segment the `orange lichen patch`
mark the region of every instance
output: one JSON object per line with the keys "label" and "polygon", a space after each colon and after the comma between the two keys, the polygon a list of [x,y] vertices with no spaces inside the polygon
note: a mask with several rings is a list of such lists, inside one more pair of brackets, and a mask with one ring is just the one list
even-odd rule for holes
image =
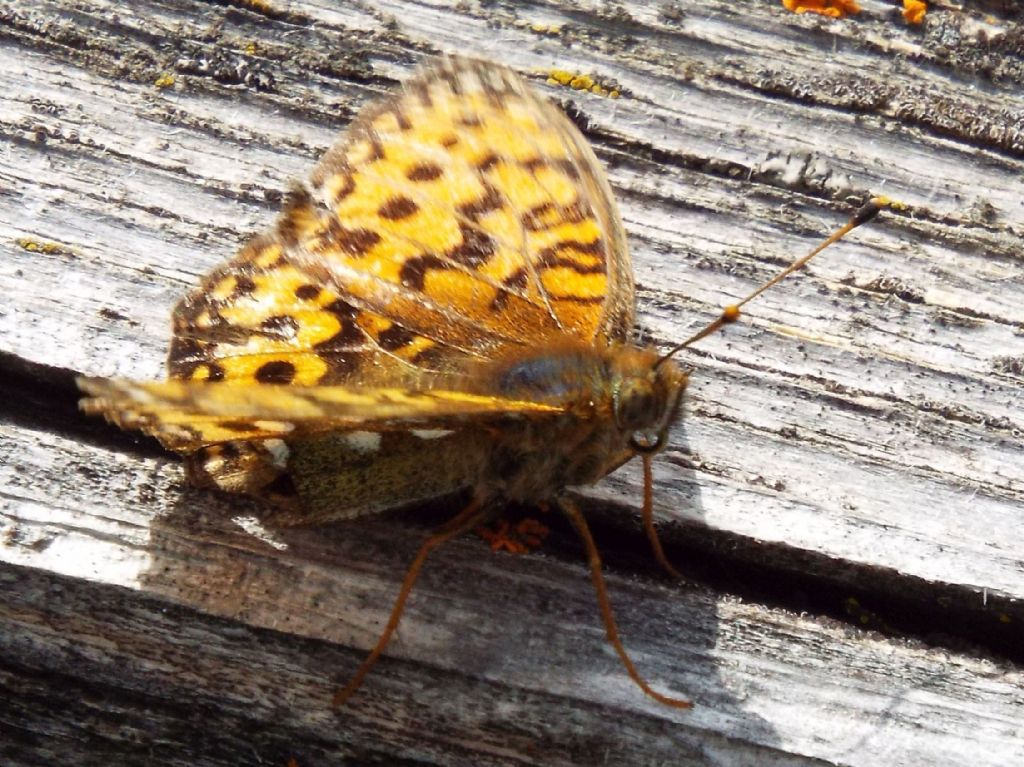
{"label": "orange lichen patch", "polygon": [[553,69],[546,72],[548,84],[565,86],[578,90],[588,91],[597,95],[612,98],[619,98],[621,94],[621,88],[614,82],[600,82],[590,75],[574,73],[564,70]]}
{"label": "orange lichen patch", "polygon": [[544,540],[550,532],[549,528],[538,520],[533,518],[525,518],[518,523],[515,528],[516,534],[526,545],[534,549],[538,548],[542,545]]}
{"label": "orange lichen patch", "polygon": [[903,4],[904,6],[902,13],[905,20],[911,24],[921,24],[927,11],[927,4],[921,0],[904,0]]}
{"label": "orange lichen patch", "polygon": [[847,15],[858,14],[861,9],[855,0],[782,0],[782,4],[786,9],[798,14],[811,13],[836,18],[843,18]]}

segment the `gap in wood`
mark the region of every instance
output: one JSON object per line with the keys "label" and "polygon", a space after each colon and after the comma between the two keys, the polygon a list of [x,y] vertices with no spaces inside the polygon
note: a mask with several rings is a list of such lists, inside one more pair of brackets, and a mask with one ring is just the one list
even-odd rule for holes
{"label": "gap in wood", "polygon": [[[989,595],[984,605],[982,596],[969,587],[932,582],[887,568],[872,567],[835,559],[817,552],[796,549],[694,524],[659,527],[659,535],[669,561],[694,585],[739,597],[744,601],[796,612],[822,616],[891,637],[914,639],[933,646],[983,657],[989,656],[1019,664],[1024,663],[1024,605],[1000,595]],[[606,564],[614,569],[668,580],[651,553],[640,526],[638,509],[624,508],[610,502],[586,499],[583,503]],[[550,548],[563,547],[565,559],[582,556],[568,525],[554,520]]]}

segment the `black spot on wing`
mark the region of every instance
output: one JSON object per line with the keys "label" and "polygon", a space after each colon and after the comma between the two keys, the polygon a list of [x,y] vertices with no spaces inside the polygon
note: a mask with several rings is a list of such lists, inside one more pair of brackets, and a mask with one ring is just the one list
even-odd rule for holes
{"label": "black spot on wing", "polygon": [[461,204],[457,210],[465,219],[476,222],[489,212],[503,208],[505,204],[505,196],[491,185],[486,184],[484,194],[474,200]]}
{"label": "black spot on wing", "polygon": [[444,261],[434,256],[427,255],[407,259],[400,270],[399,277],[401,284],[405,287],[421,291],[424,289],[426,273],[432,269],[446,269],[450,267]]}
{"label": "black spot on wing", "polygon": [[255,371],[255,379],[259,382],[265,384],[274,384],[285,385],[290,383],[294,378],[296,372],[294,364],[285,360],[273,360],[263,364]]}
{"label": "black spot on wing", "polygon": [[493,256],[497,249],[496,243],[492,237],[476,228],[460,223],[460,233],[462,237],[462,242],[448,251],[446,255],[454,261],[474,268],[485,262]]}
{"label": "black spot on wing", "polygon": [[407,345],[415,339],[416,335],[408,330],[398,325],[394,324],[382,332],[378,335],[377,341],[381,348],[387,351],[394,351]]}
{"label": "black spot on wing", "polygon": [[410,198],[402,196],[391,198],[378,208],[378,215],[387,220],[399,220],[407,218],[413,215],[419,210],[419,206]]}
{"label": "black spot on wing", "polygon": [[364,341],[365,337],[363,332],[359,327],[356,321],[358,311],[355,307],[341,299],[337,299],[322,309],[332,314],[337,318],[340,324],[339,330],[332,336],[315,344],[314,348],[319,353],[336,350],[350,350],[351,347]]}
{"label": "black spot on wing", "polygon": [[309,301],[316,299],[320,295],[321,289],[319,286],[311,284],[305,284],[295,288],[295,296],[299,299]]}
{"label": "black spot on wing", "polygon": [[381,241],[381,236],[376,232],[363,228],[347,228],[334,218],[330,218],[328,224],[328,234],[338,248],[354,256],[362,256]]}
{"label": "black spot on wing", "polygon": [[423,182],[437,180],[443,173],[443,169],[435,163],[429,162],[422,162],[409,169],[406,173],[406,177],[415,182]]}

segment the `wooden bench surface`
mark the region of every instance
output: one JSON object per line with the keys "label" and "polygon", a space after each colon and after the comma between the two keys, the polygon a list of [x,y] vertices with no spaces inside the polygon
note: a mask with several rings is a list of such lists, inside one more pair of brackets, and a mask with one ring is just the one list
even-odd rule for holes
{"label": "wooden bench surface", "polygon": [[[774,2],[469,3],[149,0],[141,3],[34,1],[0,7],[0,478],[0,759],[4,764],[333,765],[713,764],[1000,765],[1024,762],[1024,305],[1024,23],[1012,3],[933,4],[923,26],[907,26],[889,1],[863,0],[860,16],[840,21],[790,13]],[[363,104],[393,88],[425,57],[446,51],[487,57],[515,68],[574,113],[608,170],[629,234],[638,288],[639,333],[666,347],[841,224],[866,195],[883,193],[904,202],[751,305],[745,319],[684,356],[693,371],[684,421],[655,465],[655,498],[664,544],[692,582],[669,582],[652,563],[639,526],[640,466],[629,465],[581,495],[605,558],[612,599],[626,646],[655,687],[695,699],[693,712],[670,711],[643,697],[605,642],[580,548],[562,523],[544,552],[522,557],[494,554],[474,535],[448,545],[430,559],[393,645],[350,705],[336,714],[326,704],[378,635],[406,566],[441,509],[316,528],[263,530],[258,505],[187,488],[177,458],[77,412],[74,374],[162,378],[171,307],[200,277],[273,221],[290,179],[303,177]],[[542,70],[587,74],[622,91],[617,100],[546,83]]]}

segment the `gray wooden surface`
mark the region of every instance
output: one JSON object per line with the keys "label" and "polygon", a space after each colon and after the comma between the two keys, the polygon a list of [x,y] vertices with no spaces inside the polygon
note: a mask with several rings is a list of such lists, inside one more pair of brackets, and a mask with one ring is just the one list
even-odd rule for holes
{"label": "gray wooden surface", "polygon": [[[295,2],[95,2],[0,2],[0,683],[0,760],[5,764],[325,765],[330,764],[1009,764],[1024,760],[1024,518],[1022,235],[1024,231],[1024,26],[1013,7],[989,2],[977,13],[935,3],[923,27],[904,26],[890,3],[864,0],[862,16],[841,23],[787,13],[774,2],[448,4]],[[609,565],[609,581],[626,646],[656,687],[694,698],[694,712],[669,712],[638,693],[605,643],[578,548],[561,528],[547,551],[526,557],[495,556],[470,536],[431,559],[394,645],[348,708],[336,714],[326,704],[375,638],[417,543],[442,510],[283,533],[258,528],[258,506],[185,488],[179,462],[155,448],[76,414],[73,373],[160,377],[174,302],[205,273],[272,220],[290,178],[303,176],[361,104],[395,86],[423,56],[444,51],[487,56],[528,73],[561,68],[619,84],[619,100],[535,83],[575,112],[609,171],[630,236],[640,300],[640,332],[660,344],[672,343],[840,223],[865,193],[885,193],[906,203],[752,305],[745,321],[686,356],[694,370],[685,420],[656,464],[656,501],[665,543],[696,583],[671,584],[650,563],[637,527],[638,467],[627,467],[583,495]]]}

